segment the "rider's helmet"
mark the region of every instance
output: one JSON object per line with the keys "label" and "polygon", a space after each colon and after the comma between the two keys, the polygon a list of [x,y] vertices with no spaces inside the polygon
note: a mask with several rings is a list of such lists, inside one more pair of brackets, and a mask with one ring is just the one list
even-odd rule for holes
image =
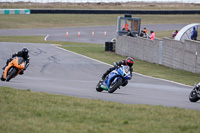
{"label": "rider's helmet", "polygon": [[132,67],[134,63],[134,62],[133,58],[129,57],[125,60],[125,64],[130,67]]}
{"label": "rider's helmet", "polygon": [[28,55],[29,50],[25,47],[22,49],[22,53],[24,56]]}

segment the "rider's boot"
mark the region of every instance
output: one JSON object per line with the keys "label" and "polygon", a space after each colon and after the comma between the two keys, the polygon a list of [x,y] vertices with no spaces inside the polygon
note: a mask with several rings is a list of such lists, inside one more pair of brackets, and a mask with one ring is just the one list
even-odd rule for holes
{"label": "rider's boot", "polygon": [[23,70],[18,74],[23,75],[24,74],[24,70]]}

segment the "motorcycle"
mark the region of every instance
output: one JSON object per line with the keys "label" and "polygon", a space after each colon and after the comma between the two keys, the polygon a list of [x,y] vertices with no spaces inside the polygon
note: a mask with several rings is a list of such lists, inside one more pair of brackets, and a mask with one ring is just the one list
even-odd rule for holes
{"label": "motorcycle", "polygon": [[108,91],[109,93],[113,93],[115,91],[119,88],[120,90],[120,86],[126,86],[128,82],[127,80],[130,80],[131,78],[130,68],[127,66],[122,66],[118,68],[117,68],[109,73],[106,77],[105,80],[102,81],[102,80],[99,81],[96,87],[96,91],[98,92],[102,92],[104,90]]}
{"label": "motorcycle", "polygon": [[4,71],[1,77],[1,80],[3,81],[7,80],[5,81],[10,81],[11,79],[16,77],[22,70],[23,72],[24,66],[25,68],[25,63],[23,58],[21,57],[15,57],[15,59],[14,57],[10,63],[9,61],[9,63],[4,70]]}
{"label": "motorcycle", "polygon": [[197,85],[197,83],[195,83],[194,87],[189,96],[189,100],[192,102],[197,102],[200,98],[200,81]]}

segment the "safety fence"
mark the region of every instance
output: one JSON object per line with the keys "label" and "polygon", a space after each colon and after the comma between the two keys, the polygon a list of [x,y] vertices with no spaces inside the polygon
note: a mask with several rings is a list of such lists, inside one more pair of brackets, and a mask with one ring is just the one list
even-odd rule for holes
{"label": "safety fence", "polygon": [[200,10],[80,10],[68,9],[64,10],[60,9],[61,10],[57,9],[58,10],[54,9],[31,9],[31,14],[200,14]]}
{"label": "safety fence", "polygon": [[200,14],[200,10],[107,10],[89,9],[82,10],[76,9],[78,10],[74,9],[0,9],[0,14],[161,14],[165,15],[172,14]]}

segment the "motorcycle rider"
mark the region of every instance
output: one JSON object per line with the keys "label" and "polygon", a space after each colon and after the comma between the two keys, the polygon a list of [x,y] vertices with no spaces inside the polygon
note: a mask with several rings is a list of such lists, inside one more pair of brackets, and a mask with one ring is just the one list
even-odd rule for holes
{"label": "motorcycle rider", "polygon": [[4,70],[9,63],[10,62],[12,61],[14,57],[23,57],[25,61],[25,66],[23,70],[23,71],[20,72],[21,75],[25,73],[23,72],[28,68],[30,59],[28,52],[29,54],[29,50],[25,47],[20,51],[18,51],[18,52],[11,55],[11,58],[8,59],[5,66],[2,68]]}
{"label": "motorcycle rider", "polygon": [[[109,68],[102,76],[102,80],[101,81],[105,80],[105,78],[109,73],[122,65],[126,65],[130,67],[130,73],[132,78],[133,67],[132,69],[132,67],[134,63],[134,61],[132,57],[129,57],[125,60],[123,60],[118,62],[114,62],[114,67]],[[124,82],[122,86],[126,86],[128,83],[128,81],[125,82],[125,84]]]}

